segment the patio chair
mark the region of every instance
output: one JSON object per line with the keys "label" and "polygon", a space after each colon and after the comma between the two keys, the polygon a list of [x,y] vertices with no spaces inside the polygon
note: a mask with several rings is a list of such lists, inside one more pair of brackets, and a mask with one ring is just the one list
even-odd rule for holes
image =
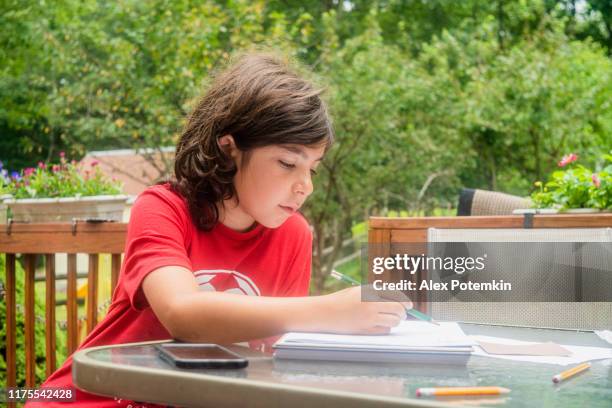
{"label": "patio chair", "polygon": [[[446,243],[456,242],[465,244],[458,246],[463,255],[467,255],[469,243],[477,242],[480,250],[488,251],[487,267],[478,278],[488,282],[492,279],[511,281],[509,274],[522,273],[520,281],[526,291],[533,289],[534,301],[430,302],[430,310],[434,319],[479,323],[586,330],[605,329],[612,327],[612,302],[603,301],[585,302],[579,300],[607,299],[611,297],[612,267],[611,247],[607,243],[612,242],[612,228],[557,228],[523,229],[512,228],[454,229],[428,228],[428,252],[440,251]],[[499,242],[534,243],[522,247],[523,251],[516,253],[516,247],[505,247]],[[543,301],[542,293],[549,294],[552,301]],[[537,243],[557,243],[546,246]],[[577,250],[562,250],[568,246]],[[517,258],[521,268],[515,267]],[[581,245],[581,243],[595,243],[590,245]],[[542,292],[542,282],[546,285]],[[535,293],[539,287],[541,293]]]}

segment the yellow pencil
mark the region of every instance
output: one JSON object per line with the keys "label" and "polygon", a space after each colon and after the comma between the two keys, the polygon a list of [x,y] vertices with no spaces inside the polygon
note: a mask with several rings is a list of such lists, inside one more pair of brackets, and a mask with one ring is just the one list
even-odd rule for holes
{"label": "yellow pencil", "polygon": [[418,388],[416,391],[416,397],[427,396],[454,396],[477,395],[500,395],[509,393],[511,390],[507,388],[495,386],[477,386],[473,387],[445,387],[423,388]]}
{"label": "yellow pencil", "polygon": [[557,375],[553,376],[552,380],[554,383],[558,383],[571,377],[590,368],[592,364],[588,363],[583,363],[579,365],[564,371]]}

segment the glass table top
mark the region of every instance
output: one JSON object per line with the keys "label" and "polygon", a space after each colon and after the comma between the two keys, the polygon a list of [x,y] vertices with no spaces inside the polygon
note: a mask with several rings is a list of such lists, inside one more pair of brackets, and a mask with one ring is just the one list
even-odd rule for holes
{"label": "glass table top", "polygon": [[[98,362],[109,362],[117,365],[135,367],[143,370],[158,369],[168,372],[168,381],[181,381],[180,375],[200,376],[204,382],[207,376],[212,376],[293,386],[308,387],[376,396],[401,398],[414,404],[416,389],[422,387],[447,386],[476,386],[493,385],[506,387],[512,390],[508,396],[478,397],[451,397],[431,399],[417,399],[453,405],[527,407],[575,407],[580,406],[612,408],[612,359],[593,361],[591,369],[555,386],[551,380],[552,376],[568,368],[567,366],[531,363],[476,356],[472,356],[466,366],[417,365],[411,364],[385,364],[289,360],[277,360],[244,347],[234,346],[229,347],[250,360],[247,369],[179,369],[168,364],[158,357],[154,344],[115,346],[88,351],[86,356]],[[606,347],[611,346],[591,332],[461,324],[466,333],[518,339],[532,341],[551,341],[561,344]]]}

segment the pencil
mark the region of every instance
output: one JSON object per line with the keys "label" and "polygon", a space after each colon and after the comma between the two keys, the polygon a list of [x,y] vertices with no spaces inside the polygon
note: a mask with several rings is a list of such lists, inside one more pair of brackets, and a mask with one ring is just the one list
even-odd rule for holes
{"label": "pencil", "polygon": [[[428,322],[439,326],[439,323],[434,320],[429,316],[415,309],[405,309],[406,314],[410,315],[415,318],[419,320]],[[334,278],[340,281],[344,281],[353,285],[361,285],[361,283],[354,279],[334,269],[333,268],[330,275]]]}
{"label": "pencil", "polygon": [[338,280],[343,281],[349,283],[353,285],[361,285],[361,283],[349,276],[343,274],[334,269],[332,269],[331,274],[332,277]]}
{"label": "pencil", "polygon": [[588,363],[583,363],[579,365],[564,371],[557,375],[553,376],[552,380],[554,383],[558,383],[562,381],[572,377],[577,374],[582,372],[590,368],[592,364]]}
{"label": "pencil", "polygon": [[469,395],[473,396],[478,395],[500,395],[509,393],[511,390],[507,388],[495,386],[477,386],[473,387],[445,387],[423,388],[418,388],[416,391],[416,397],[439,396],[464,396]]}
{"label": "pencil", "polygon": [[427,315],[415,309],[406,309],[406,313],[414,317],[419,320],[425,321],[439,326],[440,324],[434,320],[434,319]]}

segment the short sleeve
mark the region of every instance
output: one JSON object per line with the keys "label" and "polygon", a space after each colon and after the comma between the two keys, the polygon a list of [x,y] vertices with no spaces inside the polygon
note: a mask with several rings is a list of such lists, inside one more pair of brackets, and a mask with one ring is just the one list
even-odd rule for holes
{"label": "short sleeve", "polygon": [[300,243],[296,247],[296,252],[289,276],[290,276],[283,288],[281,293],[277,294],[277,296],[295,297],[308,296],[311,276],[312,254],[312,233],[306,220],[300,214],[300,220],[297,224],[299,225],[299,233],[295,235],[302,237],[296,242]]}
{"label": "short sleeve", "polygon": [[167,266],[179,266],[191,270],[192,266],[187,251],[190,229],[190,219],[185,204],[181,198],[164,186],[157,186],[145,191],[139,196],[131,210],[126,241],[126,247],[121,279],[120,283],[126,291],[132,307],[139,310],[149,307],[141,287],[144,278],[153,271],[159,268]]}

